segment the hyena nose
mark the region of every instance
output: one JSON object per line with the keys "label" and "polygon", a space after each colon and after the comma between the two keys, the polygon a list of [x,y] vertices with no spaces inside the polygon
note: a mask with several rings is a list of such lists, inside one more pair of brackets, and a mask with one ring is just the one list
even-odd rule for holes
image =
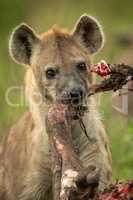
{"label": "hyena nose", "polygon": [[70,97],[72,101],[70,101],[74,104],[78,104],[82,102],[84,96],[84,92],[82,88],[76,88],[75,90],[75,88],[71,90],[70,93]]}

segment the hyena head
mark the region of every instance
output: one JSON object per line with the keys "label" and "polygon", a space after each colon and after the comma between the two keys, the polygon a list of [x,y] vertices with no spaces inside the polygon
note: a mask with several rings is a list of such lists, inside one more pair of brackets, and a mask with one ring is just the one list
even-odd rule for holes
{"label": "hyena head", "polygon": [[91,55],[99,50],[103,45],[103,33],[101,27],[97,21],[92,17],[86,15],[82,15],[76,24],[73,31],[70,33],[64,30],[54,27],[47,32],[40,35],[36,35],[34,31],[30,27],[25,24],[23,24],[16,28],[11,37],[10,42],[10,53],[13,58],[19,63],[29,66],[34,75],[38,88],[42,96],[44,101],[48,103],[53,103],[58,100],[62,102],[62,103],[75,105],[82,107],[85,97],[88,92],[89,85],[91,81],[91,76],[88,71],[91,64]]}

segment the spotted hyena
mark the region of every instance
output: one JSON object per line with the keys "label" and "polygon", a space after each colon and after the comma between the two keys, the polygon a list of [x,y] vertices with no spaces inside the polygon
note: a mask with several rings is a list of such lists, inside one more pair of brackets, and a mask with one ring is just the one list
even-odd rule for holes
{"label": "spotted hyena", "polygon": [[91,58],[93,54],[97,52],[102,48],[104,39],[103,36],[102,28],[96,19],[87,15],[82,15],[76,24],[72,32],[67,31],[56,27],[55,26],[47,32],[37,35],[30,27],[25,24],[22,24],[16,28],[11,35],[9,47],[11,57],[18,63],[25,65],[26,70],[25,83],[26,97],[29,103],[29,109],[3,140],[0,147],[0,199],[5,200],[52,200],[51,183],[51,164],[49,143],[45,125],[45,118],[47,115],[50,105],[54,103],[57,99],[61,99],[65,103],[70,103],[69,101],[65,101],[68,97],[72,100],[75,107],[80,106],[80,109],[84,104],[88,108],[88,112],[85,112],[82,118],[86,127],[87,132],[91,140],[87,140],[86,137],[81,128],[78,120],[74,120],[72,131],[73,144],[77,147],[79,157],[83,163],[84,166],[86,167],[92,164],[101,169],[100,180],[100,184],[99,188],[102,189],[110,183],[111,177],[111,159],[108,140],[93,98],[85,99],[85,96],[88,92],[91,81],[91,75],[88,75],[87,70],[91,64]]}

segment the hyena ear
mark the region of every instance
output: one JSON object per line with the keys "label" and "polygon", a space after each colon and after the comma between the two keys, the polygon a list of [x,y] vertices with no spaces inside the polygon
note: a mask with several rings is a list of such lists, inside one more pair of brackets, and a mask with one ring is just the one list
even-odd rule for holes
{"label": "hyena ear", "polygon": [[82,15],[84,16],[81,16],[76,25],[73,32],[73,35],[77,42],[78,42],[84,47],[92,54],[92,53],[96,53],[98,51],[103,47],[104,41],[104,36],[101,25],[99,23],[96,19],[92,17],[87,15]]}
{"label": "hyena ear", "polygon": [[9,49],[11,57],[18,63],[24,64],[26,65],[30,65],[30,60],[35,46],[39,41],[38,37],[36,35],[32,29],[27,25],[26,24],[22,24],[16,28],[11,35],[9,43]]}

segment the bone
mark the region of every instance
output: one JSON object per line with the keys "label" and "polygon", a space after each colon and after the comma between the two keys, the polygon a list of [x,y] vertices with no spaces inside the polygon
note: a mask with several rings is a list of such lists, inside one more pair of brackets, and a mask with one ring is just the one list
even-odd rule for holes
{"label": "bone", "polygon": [[[69,117],[66,113],[66,106],[64,106],[64,112],[63,110],[63,106],[61,105],[62,110],[65,116],[60,118],[60,111],[59,104],[55,105],[53,105],[50,109],[48,116],[46,120],[48,136],[49,136],[49,141],[51,148],[52,163],[53,179],[53,194],[54,200],[84,200],[91,195],[92,196],[94,190],[97,189],[99,181],[99,173],[97,173],[97,171],[95,167],[85,168],[83,166],[77,155],[75,148],[72,143],[71,128],[71,124],[69,120],[70,114]],[[89,184],[93,182],[97,183],[95,184]]]}
{"label": "bone", "polygon": [[[120,89],[129,81],[133,80],[133,67],[123,63],[121,64],[109,64],[107,65],[110,70],[109,69],[109,73],[103,73],[107,75],[105,76],[104,76],[98,71],[97,71],[96,67],[97,65],[94,65],[91,70],[92,74],[93,72],[103,77],[105,78],[100,82],[96,84],[91,84],[89,92],[88,97],[95,94],[95,93],[111,91],[116,91]],[[99,67],[99,62],[98,64]],[[94,67],[94,71],[93,69]]]}

